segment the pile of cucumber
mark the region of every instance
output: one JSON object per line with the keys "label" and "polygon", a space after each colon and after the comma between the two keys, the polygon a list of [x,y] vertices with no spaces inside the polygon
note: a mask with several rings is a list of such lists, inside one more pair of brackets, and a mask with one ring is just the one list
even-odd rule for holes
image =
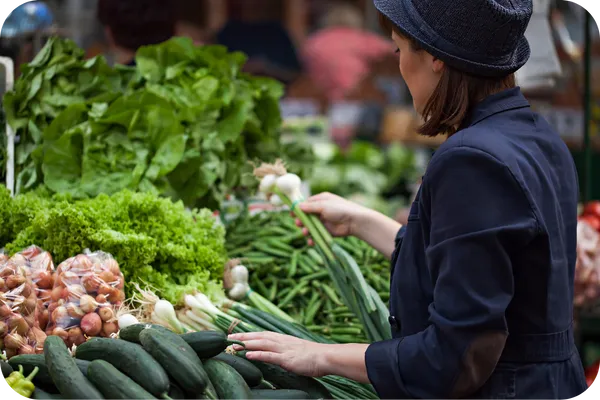
{"label": "pile of cucumber", "polygon": [[226,352],[227,347],[232,344],[222,332],[204,331],[179,335],[159,325],[137,324],[120,330],[119,339],[92,338],[76,348],[74,357],[59,336],[48,336],[44,346],[44,354],[16,356],[10,359],[9,366],[15,369],[22,365],[26,375],[36,367],[40,370],[34,380],[36,388],[32,398],[39,399],[229,399],[332,399],[335,395],[317,380],[292,374],[276,366],[248,360],[242,354],[233,355]]}

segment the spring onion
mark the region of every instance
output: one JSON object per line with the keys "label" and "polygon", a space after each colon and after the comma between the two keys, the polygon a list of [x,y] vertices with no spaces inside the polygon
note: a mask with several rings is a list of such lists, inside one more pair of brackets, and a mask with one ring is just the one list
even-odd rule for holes
{"label": "spring onion", "polygon": [[251,289],[249,285],[249,275],[247,267],[244,266],[239,259],[232,259],[225,265],[224,272],[224,285],[229,298],[236,301],[240,301],[247,299],[256,308],[277,316],[289,322],[294,322],[294,319],[270,301]]}
{"label": "spring onion", "polygon": [[[367,337],[372,342],[385,340],[391,338],[391,333],[387,322],[388,312],[378,293],[369,286],[355,261],[349,253],[335,242],[316,215],[307,215],[295,205],[304,200],[301,193],[301,181],[298,176],[287,172],[283,163],[279,160],[274,164],[263,164],[254,170],[254,174],[259,179],[264,190],[270,187],[272,192],[264,194],[277,195],[292,210],[309,232],[323,261],[333,283],[344,304],[358,317],[365,329]],[[272,184],[273,175],[277,176],[274,187]],[[263,183],[264,178],[268,181]]]}

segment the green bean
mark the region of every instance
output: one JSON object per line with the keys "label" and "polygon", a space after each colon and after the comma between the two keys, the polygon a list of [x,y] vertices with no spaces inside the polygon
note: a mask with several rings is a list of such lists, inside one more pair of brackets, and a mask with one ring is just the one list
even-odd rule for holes
{"label": "green bean", "polygon": [[302,281],[311,281],[311,280],[323,278],[328,276],[329,274],[327,270],[320,270],[322,271],[315,272],[304,276],[299,279]]}
{"label": "green bean", "polygon": [[269,239],[264,241],[266,246],[271,246],[272,248],[276,248],[279,250],[286,252],[293,252],[294,250],[293,246],[288,245],[277,239]]}
{"label": "green bean", "polygon": [[341,306],[334,308],[332,311],[332,313],[338,314],[341,313],[345,313],[349,312],[349,308],[346,306]]}
{"label": "green bean", "polygon": [[[283,289],[278,293],[279,298],[280,297],[282,297],[288,294],[293,288],[294,287],[287,287]],[[279,306],[281,307],[280,304]]]}
{"label": "green bean", "polygon": [[287,276],[290,278],[296,275],[297,272],[298,262],[299,253],[295,250],[292,254],[290,265]]}
{"label": "green bean", "polygon": [[304,273],[311,274],[315,272],[310,265],[306,260],[306,258],[299,256],[298,260],[298,264],[300,268]]}
{"label": "green bean", "polygon": [[259,293],[260,294],[264,297],[266,297],[269,295],[269,291],[262,281],[258,280],[260,281],[257,281],[256,288]]}
{"label": "green bean", "polygon": [[278,285],[277,280],[274,280],[273,284],[272,284],[268,298],[270,302],[274,301],[277,293],[277,289]]}
{"label": "green bean", "polygon": [[320,266],[324,265],[324,263],[323,259],[319,254],[314,248],[309,248],[307,251],[307,253],[312,259],[315,262]]}
{"label": "green bean", "polygon": [[279,307],[281,307],[288,303],[306,287],[307,282],[300,282],[295,288],[291,290],[285,298],[280,302],[279,303]]}
{"label": "green bean", "polygon": [[312,324],[314,318],[317,313],[321,308],[323,303],[323,299],[318,299],[311,307],[307,308],[307,311],[305,316],[304,323],[305,325]]}
{"label": "green bean", "polygon": [[344,304],[343,303],[339,298],[334,290],[329,286],[325,284],[322,284],[321,288],[329,298],[330,299],[337,305],[341,306]]}
{"label": "green bean", "polygon": [[274,249],[260,242],[255,242],[253,245],[255,249],[262,251],[271,255],[284,258],[288,258],[290,256],[285,251]]}

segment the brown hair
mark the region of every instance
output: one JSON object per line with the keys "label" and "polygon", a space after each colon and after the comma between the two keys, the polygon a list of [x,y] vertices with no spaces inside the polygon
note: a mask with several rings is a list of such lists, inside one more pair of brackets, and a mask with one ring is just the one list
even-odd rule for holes
{"label": "brown hair", "polygon": [[[423,110],[422,115],[425,122],[418,129],[418,133],[425,136],[434,137],[441,134],[453,135],[463,123],[473,108],[477,103],[490,95],[516,86],[514,73],[500,78],[490,78],[471,75],[460,71],[445,64],[443,72],[437,85]],[[393,32],[409,41],[412,51],[424,51],[417,41],[407,36],[383,14],[379,12],[379,21],[382,29],[391,34]]]}

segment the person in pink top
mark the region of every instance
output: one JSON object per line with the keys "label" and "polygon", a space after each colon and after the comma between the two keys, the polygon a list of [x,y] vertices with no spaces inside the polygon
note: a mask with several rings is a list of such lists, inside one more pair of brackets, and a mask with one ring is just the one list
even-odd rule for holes
{"label": "person in pink top", "polygon": [[315,84],[322,88],[330,102],[342,100],[369,74],[370,64],[394,50],[392,42],[379,35],[364,30],[364,19],[360,11],[351,5],[341,3],[332,7],[326,15],[321,24],[324,27],[309,37],[302,48],[302,57],[307,70]]}

